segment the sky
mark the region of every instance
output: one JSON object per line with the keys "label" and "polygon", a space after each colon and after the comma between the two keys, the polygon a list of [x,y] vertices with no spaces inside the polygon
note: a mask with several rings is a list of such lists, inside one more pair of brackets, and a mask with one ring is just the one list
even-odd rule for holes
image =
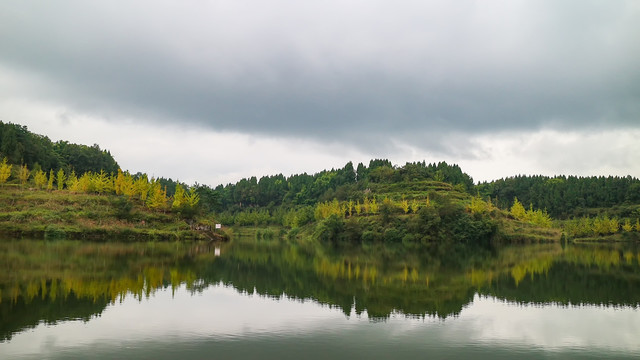
{"label": "sky", "polygon": [[640,1],[555,0],[429,1],[324,0],[218,1],[22,1],[0,2],[0,121],[20,124],[55,141],[66,140],[108,149],[124,170],[212,186],[239,181],[242,177],[313,172],[384,157],[399,165],[414,161],[457,163],[477,182],[522,174],[640,176]]}

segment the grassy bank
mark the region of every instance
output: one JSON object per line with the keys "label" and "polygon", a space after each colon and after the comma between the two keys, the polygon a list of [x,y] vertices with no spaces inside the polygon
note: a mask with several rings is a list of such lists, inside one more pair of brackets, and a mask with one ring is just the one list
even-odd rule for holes
{"label": "grassy bank", "polygon": [[[212,233],[191,230],[190,224],[176,214],[153,211],[145,207],[137,201],[114,195],[76,194],[65,191],[51,191],[22,189],[18,187],[5,186],[0,191],[0,234],[5,236],[53,239],[82,239],[102,241],[116,239],[121,241],[172,240],[204,240],[211,239]],[[198,224],[212,225],[208,219],[195,219]]]}

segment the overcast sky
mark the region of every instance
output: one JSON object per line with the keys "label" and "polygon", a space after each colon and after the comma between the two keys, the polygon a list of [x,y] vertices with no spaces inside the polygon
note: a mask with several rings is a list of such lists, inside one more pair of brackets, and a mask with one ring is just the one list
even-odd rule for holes
{"label": "overcast sky", "polygon": [[640,177],[640,1],[537,0],[471,1],[284,1],[18,1],[0,2],[0,120],[28,126],[30,130],[50,137],[109,149],[123,169],[213,186],[249,176],[311,172],[385,157],[400,165],[408,161],[454,162],[478,182],[520,174],[630,175]]}

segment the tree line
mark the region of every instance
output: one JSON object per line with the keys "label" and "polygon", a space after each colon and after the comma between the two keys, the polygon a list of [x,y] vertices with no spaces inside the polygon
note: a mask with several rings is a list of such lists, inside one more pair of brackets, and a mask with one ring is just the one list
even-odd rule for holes
{"label": "tree line", "polygon": [[525,176],[521,175],[483,183],[477,185],[477,191],[484,197],[490,197],[500,208],[510,208],[513,204],[513,199],[518,198],[522,203],[530,204],[539,209],[546,209],[552,217],[562,219],[576,217],[597,215],[599,211],[617,211],[616,216],[625,217],[631,216],[636,207],[626,205],[640,204],[640,180],[634,177],[602,176],[583,177],[571,176],[557,176],[553,177],[541,176]]}
{"label": "tree line", "polygon": [[220,185],[212,189],[204,185],[198,186],[205,207],[216,212],[229,212],[234,213],[254,208],[265,208],[270,210],[282,206],[290,208],[308,205],[312,206],[320,202],[332,201],[334,199],[341,201],[356,200],[363,201],[372,186],[377,185],[428,180],[446,182],[457,186],[461,191],[470,191],[474,188],[473,179],[456,165],[450,165],[445,162],[428,164],[424,162],[407,163],[403,166],[395,166],[387,159],[375,159],[370,161],[368,167],[360,162],[355,168],[352,162],[348,162],[343,168],[326,170],[310,175],[306,173],[293,175],[286,177],[281,174],[270,176],[244,178],[234,184]]}
{"label": "tree line", "polygon": [[27,127],[0,121],[0,158],[7,158],[8,164],[25,165],[30,169],[40,169],[47,172],[53,169],[63,169],[67,174],[73,170],[78,174],[103,170],[108,173],[115,173],[119,167],[117,163],[109,151],[101,149],[97,144],[90,146],[75,144],[64,141],[53,142],[47,137],[30,132]]}

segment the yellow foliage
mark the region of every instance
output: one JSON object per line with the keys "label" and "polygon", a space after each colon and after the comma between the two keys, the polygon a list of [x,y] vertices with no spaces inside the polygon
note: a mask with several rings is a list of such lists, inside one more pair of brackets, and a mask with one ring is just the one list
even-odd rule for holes
{"label": "yellow foliage", "polygon": [[11,175],[11,171],[13,165],[7,164],[7,158],[5,157],[0,165],[0,184],[2,184],[6,182]]}

